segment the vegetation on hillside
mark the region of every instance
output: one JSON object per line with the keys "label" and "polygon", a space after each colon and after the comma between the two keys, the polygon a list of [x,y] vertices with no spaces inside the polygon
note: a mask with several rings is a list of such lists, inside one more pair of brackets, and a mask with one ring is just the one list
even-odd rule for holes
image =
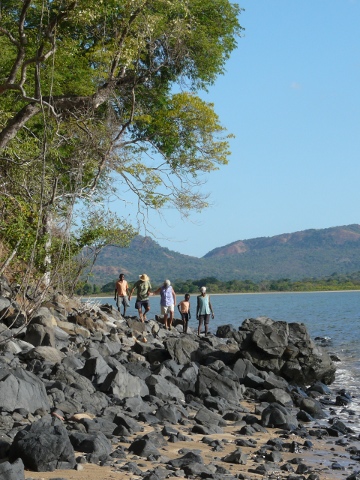
{"label": "vegetation on hillside", "polygon": [[[312,278],[307,278],[297,281],[292,281],[289,279],[267,280],[256,282],[249,280],[241,280],[221,281],[213,277],[207,277],[197,280],[193,280],[189,279],[185,281],[177,280],[172,284],[174,289],[177,293],[183,293],[198,294],[201,286],[206,286],[209,293],[249,293],[272,292],[299,292],[322,291],[360,290],[360,271],[347,275],[343,275],[335,273],[330,276],[318,279]],[[96,284],[84,283],[79,286],[76,293],[79,295],[87,295],[114,294],[115,279],[100,287]]]}
{"label": "vegetation on hillside", "polygon": [[248,251],[236,254],[229,254],[226,245],[221,255],[199,258],[181,254],[163,247],[148,237],[136,236],[127,249],[107,247],[100,254],[89,281],[100,286],[116,278],[122,270],[130,280],[136,279],[139,274],[146,272],[154,282],[162,282],[165,278],[176,279],[214,277],[222,281],[239,280],[250,280],[254,282],[269,281],[273,279],[287,278],[293,281],[305,278],[320,278],[329,276],[336,272],[344,275],[360,270],[360,225],[350,225],[328,229],[308,230],[287,235],[288,239],[285,243],[282,235],[242,241],[248,245]]}
{"label": "vegetation on hillside", "polygon": [[[73,288],[83,268],[90,265],[106,245],[127,246],[136,233],[139,219],[145,223],[147,210],[173,206],[186,215],[192,210],[207,207],[207,197],[199,189],[206,174],[226,163],[229,153],[229,138],[211,104],[203,101],[197,94],[214,83],[218,75],[224,73],[225,64],[242,30],[238,22],[239,6],[226,0],[113,0],[105,2],[94,0],[15,0],[0,2],[0,45],[2,57],[0,65],[0,239],[9,255],[0,259],[6,269],[14,258],[20,258],[45,285],[54,284],[68,290]],[[128,220],[111,213],[103,206],[111,195],[127,202],[132,201],[138,205],[138,218]]]}

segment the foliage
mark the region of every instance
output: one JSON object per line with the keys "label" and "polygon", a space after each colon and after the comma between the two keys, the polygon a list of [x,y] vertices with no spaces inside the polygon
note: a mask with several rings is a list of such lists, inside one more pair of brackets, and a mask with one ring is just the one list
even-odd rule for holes
{"label": "foliage", "polygon": [[[356,290],[360,290],[360,271],[347,275],[342,275],[334,274],[328,277],[316,279],[312,278],[307,278],[297,281],[292,281],[289,279],[283,279],[255,282],[248,280],[239,281],[241,280],[221,281],[213,277],[208,277],[197,280],[193,280],[189,279],[185,281],[177,280],[173,283],[173,287],[177,294],[183,294],[187,293],[199,295],[200,286],[206,286],[208,292],[213,294],[220,293],[249,293],[272,292],[298,292],[321,291]],[[106,293],[113,293],[116,279],[106,284],[101,287],[101,292]],[[79,294],[96,293],[91,291],[90,285],[85,287],[79,286],[77,291]]]}
{"label": "foliage", "polygon": [[[83,231],[78,239],[71,232],[73,210],[79,202],[101,202],[112,193],[127,201],[130,193],[134,194],[139,206],[139,212],[145,215],[148,208],[158,209],[168,205],[174,206],[187,215],[189,210],[207,207],[207,196],[199,191],[204,175],[226,163],[229,152],[229,138],[214,111],[212,104],[202,101],[197,95],[198,89],[207,89],[224,70],[225,63],[236,44],[241,28],[238,22],[239,6],[226,0],[106,0],[3,0],[0,5],[0,46],[2,53],[0,68],[0,209],[5,226],[0,232],[2,241],[23,246],[22,251],[47,273],[59,267],[59,258],[72,258],[80,244],[94,249],[95,255],[100,251],[95,245],[114,243],[110,233],[104,244],[104,229],[96,226],[98,215],[95,208],[88,212],[86,222],[93,230]],[[119,228],[128,238],[117,243],[124,246],[133,236],[126,223]],[[119,181],[120,189],[114,193],[114,180]]]}
{"label": "foliage", "polygon": [[305,278],[318,278],[329,276],[334,272],[345,274],[360,270],[360,226],[351,225],[316,231],[316,235],[311,231],[298,232],[285,242],[282,235],[275,237],[245,240],[248,250],[239,254],[227,254],[224,246],[222,255],[199,258],[181,254],[163,247],[148,237],[136,237],[131,243],[129,249],[121,249],[105,248],[100,254],[93,270],[95,284],[102,285],[117,277],[120,271],[124,271],[129,279],[136,279],[138,274],[145,272],[151,277],[153,283],[162,282],[165,278],[178,279],[214,277],[222,281],[233,280],[269,281],[273,279],[288,278],[293,281]]}

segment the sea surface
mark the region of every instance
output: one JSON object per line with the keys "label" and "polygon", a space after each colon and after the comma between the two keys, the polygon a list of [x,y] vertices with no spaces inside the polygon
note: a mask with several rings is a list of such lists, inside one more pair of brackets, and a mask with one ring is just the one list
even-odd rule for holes
{"label": "sea surface", "polygon": [[[276,293],[210,295],[215,317],[210,323],[210,332],[215,333],[218,325],[231,324],[237,329],[245,319],[265,316],[275,320],[305,323],[312,338],[321,337],[326,340],[326,349],[330,352],[337,354],[341,361],[336,363],[337,367],[336,381],[331,388],[336,389],[345,388],[353,397],[351,408],[360,415],[360,352],[360,291],[340,292]],[[196,309],[196,295],[192,295],[190,300],[192,317],[188,325],[195,329],[198,325],[195,317]],[[160,313],[159,297],[153,296],[150,301],[151,307],[149,318]],[[91,300],[115,305],[113,298],[100,298]],[[138,311],[134,310],[134,299],[132,299],[130,308],[126,311],[128,315],[136,315]],[[184,297],[178,294],[177,300],[178,302]]]}

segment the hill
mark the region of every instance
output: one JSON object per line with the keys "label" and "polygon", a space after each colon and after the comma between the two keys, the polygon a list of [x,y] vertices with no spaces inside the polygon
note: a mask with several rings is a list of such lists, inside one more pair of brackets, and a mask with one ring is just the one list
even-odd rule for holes
{"label": "hill", "polygon": [[199,258],[181,254],[162,247],[151,238],[138,236],[131,244],[130,248],[107,247],[100,255],[93,271],[94,275],[92,282],[101,285],[114,280],[122,270],[131,281],[137,279],[140,273],[145,272],[149,275],[155,284],[168,277],[172,279],[197,279],[207,277],[215,277],[220,280],[245,279],[256,281],[268,279],[288,278],[294,280],[310,277],[320,278],[334,273],[345,274],[360,271],[360,225],[352,225],[322,229],[313,229],[267,237],[236,241],[208,252],[204,257]]}

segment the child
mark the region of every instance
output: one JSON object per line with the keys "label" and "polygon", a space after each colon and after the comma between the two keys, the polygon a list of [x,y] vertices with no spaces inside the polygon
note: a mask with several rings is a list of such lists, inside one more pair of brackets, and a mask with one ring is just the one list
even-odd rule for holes
{"label": "child", "polygon": [[185,294],[185,299],[178,304],[178,309],[181,315],[183,323],[183,333],[187,333],[189,319],[191,319],[190,306],[190,294],[186,293],[188,294]]}

